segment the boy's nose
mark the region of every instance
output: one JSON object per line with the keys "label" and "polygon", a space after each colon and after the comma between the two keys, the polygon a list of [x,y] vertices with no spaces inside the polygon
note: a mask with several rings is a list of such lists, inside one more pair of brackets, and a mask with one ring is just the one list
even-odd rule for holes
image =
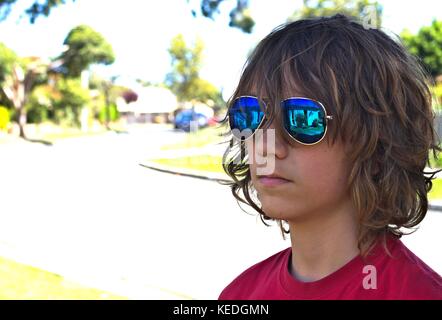
{"label": "boy's nose", "polygon": [[253,141],[254,149],[256,153],[260,156],[264,157],[273,155],[280,159],[285,158],[288,154],[289,149],[289,145],[285,139],[284,134],[281,130],[285,130],[280,126],[275,126],[275,121],[279,121],[277,119],[273,119],[269,126],[264,129],[258,129],[254,136]]}

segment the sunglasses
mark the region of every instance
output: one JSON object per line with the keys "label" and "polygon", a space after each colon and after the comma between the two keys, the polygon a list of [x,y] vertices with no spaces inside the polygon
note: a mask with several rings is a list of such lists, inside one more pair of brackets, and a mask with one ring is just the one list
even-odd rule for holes
{"label": "sunglasses", "polygon": [[[304,145],[313,145],[319,143],[325,136],[327,132],[327,125],[328,121],[333,119],[332,115],[327,115],[325,107],[318,101],[309,98],[299,97],[291,97],[280,102],[282,113],[283,127],[290,137],[296,141]],[[251,137],[264,121],[266,105],[264,102],[253,96],[240,96],[233,101],[228,111],[228,116],[230,128],[234,137],[242,141]]]}

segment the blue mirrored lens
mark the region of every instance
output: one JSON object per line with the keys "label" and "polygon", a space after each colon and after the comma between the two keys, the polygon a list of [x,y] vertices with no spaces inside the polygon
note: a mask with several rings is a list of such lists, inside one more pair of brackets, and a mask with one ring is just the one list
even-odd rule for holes
{"label": "blue mirrored lens", "polygon": [[229,109],[228,114],[230,127],[233,134],[239,138],[246,138],[252,134],[259,126],[264,116],[263,106],[256,97],[238,97],[233,103]]}
{"label": "blue mirrored lens", "polygon": [[303,98],[291,98],[293,99],[288,99],[281,102],[282,112],[283,110],[284,124],[285,128],[292,137],[303,143],[309,144],[318,142],[325,134],[326,126],[325,112],[321,106],[315,101]]}

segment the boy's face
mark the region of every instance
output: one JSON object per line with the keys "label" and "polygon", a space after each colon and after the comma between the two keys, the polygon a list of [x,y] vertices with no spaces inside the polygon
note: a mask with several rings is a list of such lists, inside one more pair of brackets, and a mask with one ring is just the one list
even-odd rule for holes
{"label": "boy's face", "polygon": [[[310,146],[303,145],[293,141],[289,141],[286,136],[281,133],[279,129],[275,129],[274,122],[279,120],[274,120],[272,124],[265,130],[263,136],[256,135],[247,141],[247,153],[255,152],[252,160],[249,164],[252,182],[256,190],[264,212],[270,217],[294,222],[307,219],[330,212],[338,212],[340,207],[348,206],[350,202],[349,190],[345,188],[350,168],[345,153],[344,145],[338,141],[333,145],[327,143],[327,135],[320,143]],[[274,168],[273,173],[290,181],[272,186],[279,181],[259,178],[262,173],[263,164],[257,158],[266,156],[273,157]],[[267,134],[269,130],[274,130],[275,134],[274,148],[269,147],[266,143],[271,143],[271,136]]]}

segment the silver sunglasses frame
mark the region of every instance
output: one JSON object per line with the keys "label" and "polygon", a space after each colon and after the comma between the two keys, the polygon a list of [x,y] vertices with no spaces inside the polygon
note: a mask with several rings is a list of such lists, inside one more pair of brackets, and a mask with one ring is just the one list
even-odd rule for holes
{"label": "silver sunglasses frame", "polygon": [[[293,96],[280,101],[280,106],[285,101],[292,99],[307,99],[312,101],[316,103],[323,109],[325,116],[326,123],[325,126],[325,131],[321,139],[314,143],[304,143],[295,138],[289,133],[285,127],[286,126],[283,126],[284,130],[291,139],[303,145],[310,146],[316,145],[322,141],[326,135],[328,130],[328,121],[333,120],[333,116],[332,115],[328,115],[326,109],[323,104],[319,101],[311,98],[298,96]],[[255,96],[248,95],[244,95],[236,98],[235,97],[234,103],[237,99],[244,98],[254,98],[264,105],[265,109],[267,107],[266,103],[257,97]],[[255,130],[251,135],[247,137],[240,141],[246,141],[255,135]],[[257,128],[258,130],[266,117],[265,113],[259,124]]]}

